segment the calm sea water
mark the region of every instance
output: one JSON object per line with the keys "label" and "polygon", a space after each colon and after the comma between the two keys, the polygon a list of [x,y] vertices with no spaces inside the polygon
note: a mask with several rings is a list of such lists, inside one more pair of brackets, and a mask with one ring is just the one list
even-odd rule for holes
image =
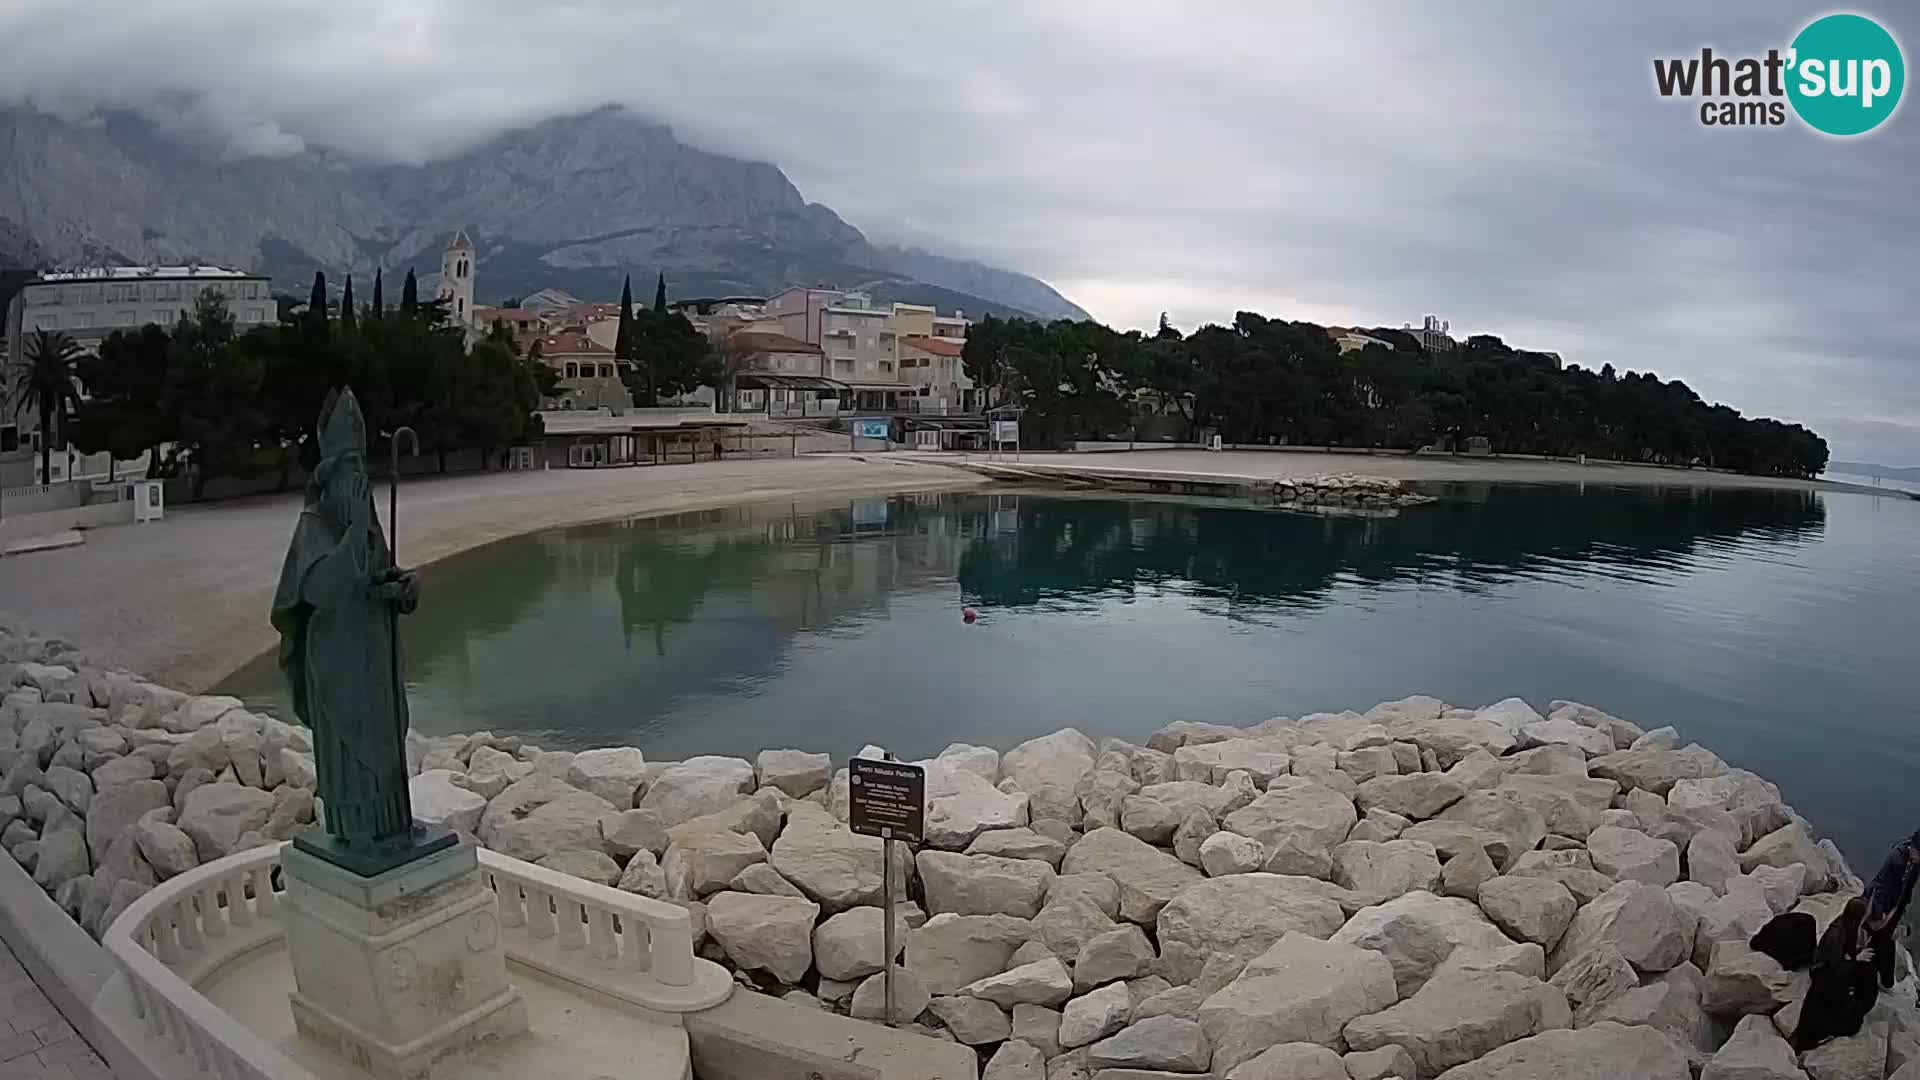
{"label": "calm sea water", "polygon": [[[794,745],[846,756],[873,740],[911,759],[958,740],[1002,747],[1064,726],[1135,739],[1176,718],[1242,724],[1427,692],[1466,706],[1519,694],[1542,708],[1555,696],[1591,702],[1651,728],[1666,724],[1782,784],[1787,797],[1868,874],[1891,838],[1920,826],[1920,718],[1913,679],[1920,642],[1920,501],[1841,494],[1476,484],[1437,489],[1444,501],[1384,519],[1338,518],[1193,502],[1007,494],[901,496],[822,506],[762,505],[526,535],[459,556],[429,571],[421,612],[404,623],[416,729],[432,734],[484,729],[523,735],[549,749],[632,743],[663,759]],[[286,715],[278,674],[266,657],[233,676],[226,689]]]}

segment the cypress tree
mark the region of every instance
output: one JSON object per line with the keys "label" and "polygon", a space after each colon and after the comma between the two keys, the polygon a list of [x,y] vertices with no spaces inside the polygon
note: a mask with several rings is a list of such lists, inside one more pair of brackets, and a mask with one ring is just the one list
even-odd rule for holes
{"label": "cypress tree", "polygon": [[351,273],[346,278],[343,288],[340,320],[343,333],[350,333],[354,331],[356,326],[356,316]]}
{"label": "cypress tree", "polygon": [[377,268],[375,281],[373,286],[371,308],[372,317],[378,319],[384,315],[383,287],[381,268]]}
{"label": "cypress tree", "polygon": [[619,320],[614,351],[617,360],[631,360],[633,351],[632,332],[632,304],[630,275],[624,281],[620,304]]}
{"label": "cypress tree", "polygon": [[413,269],[409,268],[404,280],[401,304],[401,309],[404,314],[410,316],[416,314],[418,303],[417,283]]}
{"label": "cypress tree", "polygon": [[655,298],[653,308],[657,312],[664,312],[667,306],[665,281],[663,271],[657,278]]}
{"label": "cypress tree", "polygon": [[310,318],[322,323],[327,321],[328,313],[327,286],[324,272],[316,270],[310,293],[308,312]]}

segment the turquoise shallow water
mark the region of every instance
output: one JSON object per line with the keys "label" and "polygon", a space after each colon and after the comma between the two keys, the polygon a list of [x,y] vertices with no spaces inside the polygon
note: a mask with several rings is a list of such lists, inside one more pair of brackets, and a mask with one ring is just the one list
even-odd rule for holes
{"label": "turquoise shallow water", "polygon": [[[1788,798],[1868,873],[1888,842],[1920,825],[1920,733],[1912,675],[1920,642],[1920,502],[1846,494],[1511,485],[1437,487],[1444,501],[1385,519],[1338,518],[1189,502],[1011,494],[914,495],[812,506],[762,505],[532,534],[468,553],[431,568],[421,612],[405,624],[415,727],[430,734],[482,729],[521,734],[550,749],[632,743],[661,758],[799,745],[845,756],[874,740],[911,759],[958,740],[1004,747],[1062,726],[1137,739],[1174,718],[1236,723],[1370,704],[1420,691],[1468,706],[1518,694],[1542,708],[1555,696],[1590,702],[1651,728],[1666,724],[1781,784]],[[236,673],[225,688],[284,714],[284,696],[269,657]]]}

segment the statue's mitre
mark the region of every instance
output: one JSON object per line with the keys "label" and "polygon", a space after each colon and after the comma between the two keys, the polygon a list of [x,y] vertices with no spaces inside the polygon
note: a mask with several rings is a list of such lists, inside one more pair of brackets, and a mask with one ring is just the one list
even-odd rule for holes
{"label": "statue's mitre", "polygon": [[319,456],[324,459],[350,452],[364,452],[367,445],[365,420],[351,389],[344,387],[329,394],[322,408],[318,429],[319,437]]}

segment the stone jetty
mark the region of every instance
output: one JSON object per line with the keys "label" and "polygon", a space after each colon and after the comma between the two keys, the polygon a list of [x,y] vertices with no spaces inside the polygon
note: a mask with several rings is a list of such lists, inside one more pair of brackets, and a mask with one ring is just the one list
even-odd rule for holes
{"label": "stone jetty", "polygon": [[[986,1080],[1433,1080],[1801,1080],[1920,1079],[1920,1018],[1910,957],[1859,1033],[1796,1056],[1788,1042],[1808,981],[1748,947],[1748,938],[1777,913],[1806,911],[1823,927],[1862,886],[1835,846],[1784,803],[1776,786],[1666,728],[1650,731],[1584,703],[1507,700],[1471,709],[1416,696],[1368,708],[1239,726],[1177,721],[1140,744],[1063,729],[1002,751],[957,743],[927,761],[930,843],[893,864],[903,896],[895,958],[883,955],[881,842],[849,832],[844,763],[799,748],[661,762],[627,746],[555,753],[485,732],[408,742],[415,814],[515,857],[689,908],[703,955],[729,966],[742,986],[798,1004],[871,1019],[884,1015],[883,968],[895,964],[895,1010],[912,1029],[976,1048]],[[81,648],[0,620],[0,843],[77,922],[96,935],[154,883],[239,849],[285,840],[314,820],[313,765],[307,733],[225,697],[187,695],[89,662]]]}

